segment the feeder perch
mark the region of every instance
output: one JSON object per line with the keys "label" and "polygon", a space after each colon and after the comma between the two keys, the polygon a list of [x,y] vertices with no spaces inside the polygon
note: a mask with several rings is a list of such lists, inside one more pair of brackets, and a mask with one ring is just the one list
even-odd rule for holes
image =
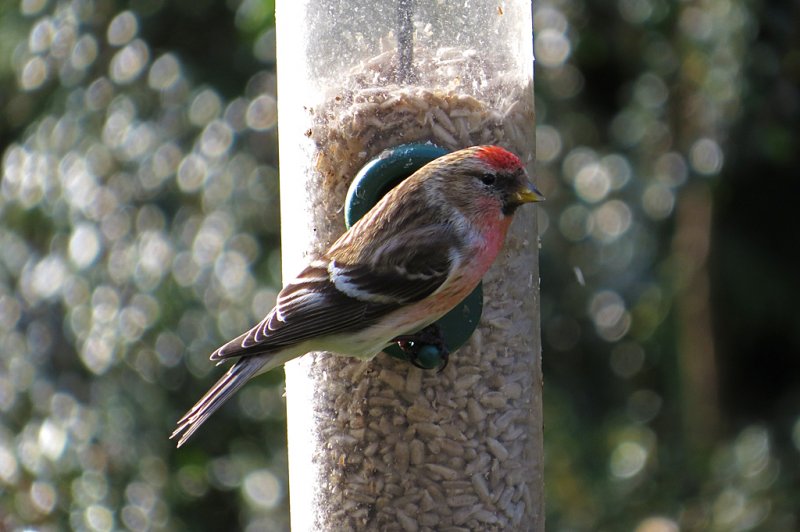
{"label": "feeder perch", "polygon": [[[430,144],[408,144],[386,150],[377,157],[366,164],[356,175],[348,190],[345,205],[345,224],[348,229],[390,190],[404,179],[429,162],[447,153],[446,149]],[[437,322],[445,345],[449,353],[453,353],[467,341],[477,326],[481,313],[483,301],[482,283],[462,302]],[[423,369],[435,369],[443,366],[443,355],[434,345],[425,345],[418,351],[417,360]],[[384,351],[396,358],[406,360],[406,354],[396,346],[392,346]]]}

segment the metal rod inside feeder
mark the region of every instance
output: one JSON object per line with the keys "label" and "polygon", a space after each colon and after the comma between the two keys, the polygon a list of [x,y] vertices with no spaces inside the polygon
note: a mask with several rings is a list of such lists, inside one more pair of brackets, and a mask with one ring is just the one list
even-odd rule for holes
{"label": "metal rod inside feeder", "polygon": [[414,81],[413,70],[413,22],[412,18],[413,0],[398,0],[397,15],[398,68],[398,83],[403,84],[409,83]]}

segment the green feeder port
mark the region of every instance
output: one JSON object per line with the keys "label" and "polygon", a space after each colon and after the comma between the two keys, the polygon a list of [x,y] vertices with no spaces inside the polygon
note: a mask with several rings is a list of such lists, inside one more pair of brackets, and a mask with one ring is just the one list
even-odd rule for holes
{"label": "green feeder port", "polygon": [[[348,229],[365,214],[391,189],[427,163],[448,153],[446,149],[430,144],[407,144],[386,150],[363,167],[355,177],[349,188],[345,204],[345,222]],[[444,344],[451,354],[465,344],[477,326],[482,312],[483,298],[482,284],[479,284],[470,295],[436,323],[439,327]],[[448,355],[433,345],[426,344],[416,349],[417,353],[415,364],[426,369],[442,368]],[[397,359],[408,360],[406,353],[396,345],[392,345],[384,351]]]}

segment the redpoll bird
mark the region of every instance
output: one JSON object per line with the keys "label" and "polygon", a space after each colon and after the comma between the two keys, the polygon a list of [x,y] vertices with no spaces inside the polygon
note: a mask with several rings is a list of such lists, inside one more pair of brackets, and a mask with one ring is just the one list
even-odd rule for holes
{"label": "redpoll bird", "polygon": [[515,210],[522,204],[545,199],[528,179],[519,157],[498,146],[479,146],[456,151],[432,161],[386,194],[375,206],[334,243],[322,257],[313,261],[279,293],[275,307],[252,329],[217,349],[210,357],[213,362],[238,358],[228,372],[180,419],[171,439],[181,434],[179,447],[229,398],[249,379],[310,351],[329,351],[368,360],[393,343],[435,322],[465,298],[475,288],[500,251]]}

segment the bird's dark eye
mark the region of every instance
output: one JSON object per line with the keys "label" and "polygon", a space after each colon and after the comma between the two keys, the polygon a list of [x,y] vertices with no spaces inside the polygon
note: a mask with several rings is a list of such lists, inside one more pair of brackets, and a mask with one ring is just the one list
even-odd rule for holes
{"label": "bird's dark eye", "polygon": [[480,177],[481,182],[485,185],[490,186],[494,185],[496,181],[496,175],[491,173],[485,173],[487,174],[482,174]]}

